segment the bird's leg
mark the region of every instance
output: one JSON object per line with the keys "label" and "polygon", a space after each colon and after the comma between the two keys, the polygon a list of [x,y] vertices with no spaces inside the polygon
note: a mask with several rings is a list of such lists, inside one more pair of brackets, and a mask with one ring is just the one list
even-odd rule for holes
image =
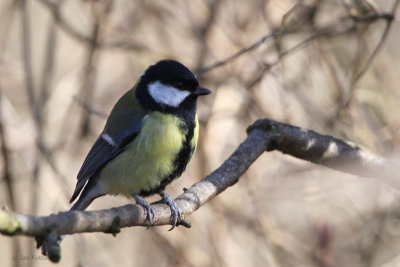
{"label": "bird's leg", "polygon": [[181,212],[178,207],[176,203],[173,200],[168,194],[164,192],[160,192],[159,194],[162,198],[164,203],[168,205],[170,207],[173,219],[172,228],[168,230],[170,231],[173,230],[177,224],[179,218],[180,221],[181,217]]}
{"label": "bird's leg", "polygon": [[150,227],[152,224],[152,216],[154,216],[154,211],[150,204],[146,202],[143,198],[136,194],[134,194],[132,195],[138,205],[140,205],[145,208],[146,212],[147,210],[147,214],[146,218],[149,222]]}

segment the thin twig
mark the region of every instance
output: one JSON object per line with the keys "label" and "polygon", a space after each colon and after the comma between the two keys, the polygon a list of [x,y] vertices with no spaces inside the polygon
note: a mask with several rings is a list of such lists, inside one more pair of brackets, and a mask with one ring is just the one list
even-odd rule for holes
{"label": "thin twig", "polygon": [[[3,160],[3,169],[2,180],[4,180],[6,184],[8,202],[11,208],[15,210],[17,209],[16,205],[16,201],[13,186],[13,180],[10,161],[10,152],[7,145],[7,137],[5,132],[6,130],[4,125],[5,121],[3,117],[3,105],[2,107],[3,95],[2,85],[0,82],[0,130],[1,148],[1,152]],[[15,0],[14,2],[10,3],[9,7],[4,10],[4,14],[1,14],[1,24],[4,28],[2,32],[3,34],[2,39],[0,45],[0,61],[4,60],[3,59],[6,44],[9,39],[10,25],[13,18],[17,9],[17,4]]]}
{"label": "thin twig", "polygon": [[2,107],[2,100],[3,94],[1,90],[0,91],[0,143],[1,153],[3,161],[3,169],[2,176],[1,180],[5,181],[6,187],[7,199],[8,199],[7,203],[9,203],[11,209],[16,210],[15,197],[13,186],[13,179],[10,164],[10,152],[7,146],[7,140],[6,136],[3,116]]}
{"label": "thin twig", "polygon": [[96,115],[104,119],[106,119],[108,118],[108,114],[104,112],[100,111],[97,110],[93,108],[87,104],[82,101],[81,99],[76,96],[73,96],[73,100],[79,105],[86,110],[87,110],[88,113]]}
{"label": "thin twig", "polygon": [[[39,180],[41,168],[40,146],[39,144],[43,143],[42,136],[42,115],[39,109],[39,106],[35,98],[35,90],[34,86],[32,66],[30,46],[31,42],[30,31],[30,13],[28,10],[28,4],[26,0],[21,0],[20,4],[22,33],[23,49],[24,72],[25,78],[25,87],[28,98],[29,106],[31,111],[38,135],[37,147],[35,149],[34,165],[30,182],[31,196],[29,209],[31,214],[36,214],[38,208]],[[34,254],[34,246],[29,246],[29,254]]]}
{"label": "thin twig", "polygon": [[195,68],[193,69],[198,69],[203,65],[204,61],[207,57],[208,52],[209,50],[207,45],[206,38],[208,34],[212,28],[215,23],[218,14],[220,3],[221,5],[221,0],[216,0],[209,3],[208,2],[208,7],[209,11],[208,16],[204,21],[203,25],[202,25],[194,30],[197,34],[198,44],[199,42],[200,47],[198,52],[196,56],[195,64]]}
{"label": "thin twig", "polygon": [[[200,69],[196,73],[197,76],[200,76],[207,72],[231,62],[232,61],[244,54],[255,49],[259,46],[264,43],[268,40],[272,38],[276,38],[279,34],[279,30],[275,30],[274,32],[263,37],[259,40],[248,47],[242,49],[236,53],[230,56],[225,59]],[[282,57],[283,57],[297,49],[314,40],[323,37],[330,37],[350,32],[355,28],[351,26],[341,30],[333,30],[329,28],[317,30],[317,33],[306,39],[294,46],[280,54],[278,59],[271,64],[274,65],[278,63]],[[271,65],[270,63],[266,65]]]}
{"label": "thin twig", "polygon": [[[90,45],[87,52],[87,57],[84,68],[84,75],[83,73],[84,80],[80,92],[84,104],[90,107],[93,96],[95,87],[96,76],[97,72],[95,68],[100,55],[98,51],[97,53],[98,48],[97,44],[101,38],[101,26],[106,23],[106,20],[111,10],[111,2],[103,4],[108,5],[101,14],[98,14],[94,11],[92,12],[94,17],[94,21]],[[80,123],[80,128],[81,136],[87,136],[90,130],[91,123],[90,116],[91,114],[86,109],[82,109],[82,115]]]}
{"label": "thin twig", "polygon": [[[59,27],[70,36],[79,41],[83,42],[87,44],[92,44],[92,38],[88,37],[73,27],[67,20],[62,17],[60,9],[60,3],[54,3],[48,0],[38,0],[47,7],[55,19],[56,22]],[[147,48],[145,46],[132,41],[115,41],[108,43],[98,40],[97,39],[96,44],[97,48],[112,49],[120,49],[130,51],[146,50]]]}
{"label": "thin twig", "polygon": [[[218,13],[221,2],[221,0],[216,0],[208,3],[208,15],[201,26],[197,26],[192,19],[193,30],[196,34],[200,48],[199,48],[197,53],[195,62],[194,69],[200,69],[203,64],[209,53],[209,49],[207,43],[207,36],[210,31],[214,25],[219,13]],[[207,143],[207,139],[206,135],[203,135],[203,138],[199,139],[197,146],[197,152],[198,159],[200,166],[204,166],[200,171],[201,177],[205,176],[208,169],[207,166],[208,166],[207,157],[204,150],[204,144]],[[207,132],[209,118],[203,118],[200,122],[201,127],[200,128],[200,132]],[[192,14],[188,14],[189,19],[193,17]],[[205,101],[203,99],[199,101]],[[212,114],[208,114],[209,117]]]}
{"label": "thin twig", "polygon": [[240,50],[231,56],[227,57],[226,59],[222,60],[200,69],[195,72],[197,76],[200,76],[207,72],[231,62],[239,57],[244,54],[255,49],[264,43],[268,40],[274,38],[278,35],[279,30],[277,30],[272,33],[264,36],[257,41],[251,45],[247,47]]}
{"label": "thin twig", "polygon": [[[43,109],[46,104],[49,97],[49,91],[53,76],[54,70],[54,66],[56,57],[55,52],[56,52],[57,38],[57,33],[56,28],[54,23],[50,23],[48,31],[48,35],[47,39],[45,59],[44,61],[45,63],[42,72],[41,82],[39,88],[39,95],[38,100],[40,104],[41,108],[41,113],[43,114],[44,110]],[[44,119],[42,115],[42,120]],[[42,122],[45,123],[45,121]]]}
{"label": "thin twig", "polygon": [[266,68],[270,68],[275,65],[282,61],[281,60],[281,59],[302,47],[317,39],[325,37],[327,38],[334,37],[340,35],[349,33],[353,31],[354,27],[352,26],[347,27],[347,28],[339,30],[334,30],[330,29],[330,28],[317,30],[317,33],[309,37],[295,45],[289,48],[281,53],[276,60],[270,63],[265,63]]}
{"label": "thin twig", "polygon": [[[20,3],[20,7],[22,23],[21,22],[22,29],[23,51],[24,72],[25,76],[25,87],[28,98],[29,105],[38,134],[38,139],[42,139],[42,131],[41,114],[35,98],[35,90],[34,86],[33,77],[30,46],[31,41],[30,32],[30,14],[28,11],[28,4],[26,0],[22,0]],[[34,170],[32,174],[31,187],[30,193],[32,198],[30,202],[31,205],[30,210],[32,214],[36,214],[37,206],[38,183],[40,167],[40,156],[35,156]],[[40,149],[38,145],[37,149]]]}
{"label": "thin twig", "polygon": [[397,0],[394,5],[391,14],[379,14],[371,16],[361,17],[362,18],[356,17],[351,17],[356,20],[354,21],[370,22],[374,20],[382,19],[386,19],[386,26],[382,35],[378,43],[366,61],[364,65],[357,74],[353,77],[347,94],[338,108],[333,118],[337,118],[340,114],[343,109],[348,106],[352,98],[354,90],[356,85],[372,64],[372,63],[376,56],[382,48],[384,43],[387,38],[390,29],[394,18],[394,13],[400,0]]}
{"label": "thin twig", "polygon": [[[21,22],[22,29],[23,51],[23,57],[25,77],[25,84],[26,82],[25,90],[28,97],[28,101],[37,133],[36,144],[38,150],[56,175],[59,179],[56,181],[60,182],[60,188],[64,189],[65,196],[67,197],[67,193],[65,189],[67,184],[65,179],[59,171],[55,160],[43,137],[43,121],[38,102],[35,95],[31,57],[31,49],[30,45],[31,41],[29,24],[30,22],[30,17],[27,8],[28,1],[23,0],[20,7],[22,23]],[[39,174],[40,169],[39,164],[40,159],[39,154],[35,158],[36,162],[34,165],[33,179],[32,184],[33,188],[38,185],[38,177],[34,177]],[[32,193],[39,190],[32,189]],[[32,201],[31,205],[34,205],[35,201]]]}
{"label": "thin twig", "polygon": [[[17,203],[14,190],[14,176],[11,167],[10,154],[11,152],[8,147],[7,143],[6,128],[4,119],[2,101],[3,95],[2,86],[0,82],[0,125],[1,153],[3,161],[3,169],[2,178],[5,182],[6,186],[6,192],[8,200],[7,202],[13,210],[18,210]],[[4,27],[0,30],[3,34],[2,39],[0,45],[0,62],[3,58],[6,45],[9,39],[9,35],[11,27],[10,27],[17,10],[18,2],[19,1],[15,0],[10,2],[9,6],[5,8],[3,12],[0,16],[2,20],[0,24]],[[21,247],[20,240],[14,238],[11,246],[13,255],[21,255]],[[22,266],[20,261],[14,261],[13,266],[16,267]]]}

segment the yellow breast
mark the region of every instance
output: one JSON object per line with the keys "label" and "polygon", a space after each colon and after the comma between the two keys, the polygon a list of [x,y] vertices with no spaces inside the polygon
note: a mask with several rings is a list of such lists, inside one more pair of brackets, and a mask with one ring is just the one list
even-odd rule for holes
{"label": "yellow breast", "polygon": [[160,185],[162,179],[174,170],[174,161],[181,148],[185,138],[186,130],[179,126],[181,122],[178,117],[157,112],[154,112],[145,116],[142,123],[142,128],[139,135],[126,147],[124,151],[106,165],[102,170],[99,177],[102,185],[112,194],[122,194],[128,196],[134,193],[138,193],[143,190],[150,190],[156,188]]}

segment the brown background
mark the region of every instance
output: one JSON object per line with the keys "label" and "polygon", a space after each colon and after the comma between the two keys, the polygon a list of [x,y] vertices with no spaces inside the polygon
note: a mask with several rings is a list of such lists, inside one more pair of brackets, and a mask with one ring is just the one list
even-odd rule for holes
{"label": "brown background", "polygon": [[[226,64],[199,76],[202,85],[213,90],[213,94],[202,99],[198,107],[202,127],[198,149],[188,169],[180,180],[168,187],[167,192],[175,196],[219,166],[244,138],[246,127],[257,119],[266,117],[317,131],[357,143],[379,155],[396,160],[400,138],[399,99],[400,28],[398,19],[394,20],[372,64],[368,61],[385,32],[386,20],[373,18],[375,13],[390,12],[395,1],[382,0],[373,8],[367,5],[357,9],[355,4],[365,4],[365,1],[243,1],[239,0],[229,1],[133,1],[129,0],[105,1],[60,1],[58,21],[52,14],[52,3],[59,1],[28,0],[24,12],[20,1],[4,0],[0,2],[0,62],[1,124],[4,130],[2,142],[8,150],[8,161],[0,161],[0,203],[18,212],[35,215],[46,215],[67,209],[79,167],[105,122],[100,113],[108,114],[116,100],[133,85],[146,67],[163,58],[172,58],[180,61],[195,71],[230,56],[251,45],[280,27],[283,36],[267,41]],[[167,226],[148,229],[139,227],[124,229],[116,238],[105,234],[84,234],[68,237],[63,241],[61,266],[81,265],[86,266],[394,266],[400,265],[399,191],[376,180],[365,179],[326,169],[276,152],[263,154],[235,186],[231,187],[191,216],[192,229],[179,228],[169,233]],[[12,239],[0,235],[0,260],[4,264],[50,266],[50,261],[40,259],[32,238],[20,237]],[[121,197],[103,197],[92,204],[89,209],[102,209],[134,202]],[[15,207],[10,199],[4,172],[9,165]],[[310,37],[317,37],[279,59],[280,54]],[[348,15],[369,16],[367,22],[354,24]],[[336,34],[349,26],[357,30],[345,34]],[[319,29],[332,33],[329,38],[321,36]],[[15,253],[13,240],[17,240],[21,250]],[[357,76],[364,68],[366,72],[357,80]],[[24,17],[27,31],[23,32]]]}

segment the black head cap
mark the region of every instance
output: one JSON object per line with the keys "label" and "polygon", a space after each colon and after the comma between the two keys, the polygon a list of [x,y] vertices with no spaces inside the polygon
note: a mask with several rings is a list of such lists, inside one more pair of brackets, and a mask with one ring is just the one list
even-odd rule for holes
{"label": "black head cap", "polygon": [[178,89],[193,91],[199,86],[196,76],[186,67],[182,64],[176,61],[172,60],[162,60],[151,66],[143,73],[140,82],[147,84],[152,82],[159,81],[166,85],[170,85]]}

